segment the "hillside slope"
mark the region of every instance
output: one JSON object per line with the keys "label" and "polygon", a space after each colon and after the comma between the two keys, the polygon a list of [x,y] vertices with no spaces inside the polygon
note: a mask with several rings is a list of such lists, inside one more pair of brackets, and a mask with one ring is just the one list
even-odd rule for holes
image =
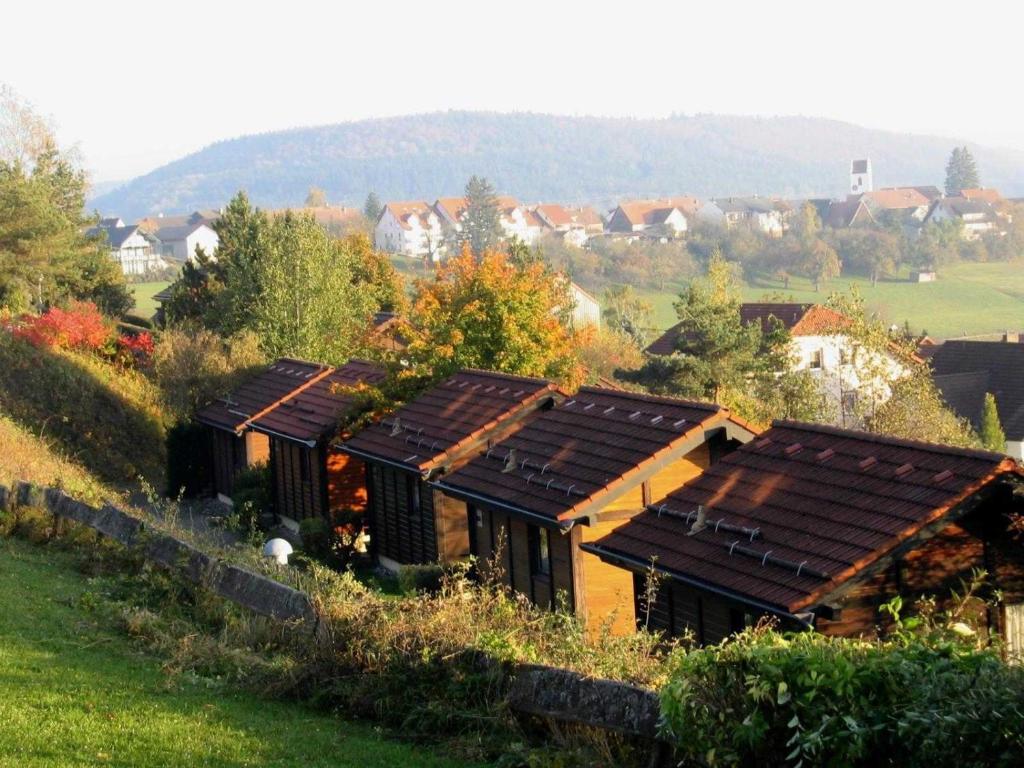
{"label": "hillside slope", "polygon": [[[711,115],[677,116],[664,119],[569,117],[526,113],[500,114],[455,111],[345,123],[248,136],[218,142],[95,198],[90,204],[103,212],[129,217],[221,205],[243,187],[259,206],[299,205],[311,185],[323,188],[332,203],[360,204],[370,189],[385,199],[431,198],[460,191],[471,173],[486,175],[501,190],[527,200],[609,202],[619,197],[681,193],[705,196],[754,193],[792,196],[844,194],[850,158],[871,156],[877,185],[943,183],[945,162],[957,139],[897,134],[819,118],[793,117],[765,118]],[[998,187],[1007,194],[1024,195],[1024,152],[972,146],[986,185]]]}

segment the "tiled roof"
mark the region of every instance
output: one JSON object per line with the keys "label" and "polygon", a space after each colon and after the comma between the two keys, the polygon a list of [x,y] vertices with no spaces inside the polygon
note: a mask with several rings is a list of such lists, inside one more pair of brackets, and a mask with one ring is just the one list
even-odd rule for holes
{"label": "tiled roof", "polygon": [[[950,392],[947,401],[961,416],[971,419],[975,426],[980,426],[980,405],[986,392],[993,394],[1003,429],[1009,440],[1024,440],[1024,343],[950,340],[938,347],[932,356],[931,360],[936,382],[945,395]],[[976,376],[968,380],[951,380],[947,378],[950,374],[979,373],[987,374],[984,379]]]}
{"label": "tiled roof", "polygon": [[426,225],[428,217],[434,211],[428,202],[422,201],[402,201],[400,202],[390,202],[386,204],[384,210],[390,211],[403,229],[412,229],[408,222],[411,216],[415,215]]}
{"label": "tiled roof", "polygon": [[930,203],[930,198],[914,187],[903,187],[901,188],[887,188],[864,193],[861,198],[874,207],[887,210],[896,210],[926,206]]}
{"label": "tiled roof", "polygon": [[989,188],[974,188],[972,189],[964,189],[960,191],[960,196],[972,200],[979,200],[994,205],[1003,202],[1003,198],[997,189]]}
{"label": "tiled roof", "polygon": [[339,418],[355,403],[352,395],[336,391],[335,387],[354,386],[362,383],[371,384],[381,381],[385,376],[384,369],[365,361],[353,360],[321,377],[308,387],[285,399],[279,404],[251,422],[252,428],[258,431],[303,443],[312,446],[320,440],[331,435],[337,427]]}
{"label": "tiled roof", "polygon": [[555,385],[545,380],[467,369],[455,374],[440,384],[406,404],[379,423],[366,428],[341,445],[341,449],[371,459],[377,459],[403,466],[411,470],[426,473],[448,460],[456,459],[467,446],[503,422],[532,407],[538,406],[557,391]]}
{"label": "tiled roof", "polygon": [[[593,545],[593,549],[612,559],[619,555],[637,564],[655,562],[660,570],[792,613],[813,606],[927,524],[942,517],[950,509],[1000,473],[1019,472],[1012,460],[998,454],[908,441],[823,426],[777,421],[769,431],[733,452],[676,491]],[[705,510],[705,527],[690,536],[699,505]]]}
{"label": "tiled roof", "polygon": [[101,224],[98,226],[90,228],[86,233],[90,236],[95,236],[105,232],[109,246],[113,249],[120,249],[123,244],[139,230],[138,225],[116,226],[109,226]]}
{"label": "tiled roof", "polygon": [[727,420],[728,414],[721,406],[585,386],[572,398],[555,405],[508,438],[442,479],[441,486],[457,495],[460,491],[532,514],[560,521],[572,519],[628,481],[639,471],[714,422]]}
{"label": "tiled roof", "polygon": [[535,207],[535,211],[552,227],[568,227],[573,223],[573,219],[570,213],[564,206],[557,204],[540,204]]}
{"label": "tiled roof", "polygon": [[747,213],[751,214],[760,213],[768,213],[778,210],[776,206],[776,202],[768,198],[752,197],[731,197],[727,198],[715,198],[714,202],[723,212],[730,213]]}
{"label": "tiled roof", "polygon": [[[467,207],[467,201],[465,197],[446,197],[444,198],[438,198],[435,204],[435,208],[442,210],[454,221],[459,221],[465,212]],[[504,213],[508,213],[519,206],[518,200],[514,197],[506,195],[496,195],[495,200],[498,210]]]}
{"label": "tiled roof", "polygon": [[676,197],[671,198],[644,200],[638,200],[622,202],[619,207],[626,218],[632,225],[650,225],[662,223],[674,209],[678,209],[684,216],[691,217],[695,215],[700,206],[700,201],[693,197]]}
{"label": "tiled roof", "polygon": [[244,429],[249,420],[258,416],[284,399],[295,394],[297,390],[308,386],[331,370],[328,366],[289,358],[281,358],[262,372],[250,378],[229,394],[210,403],[197,412],[196,419],[200,422],[216,428],[237,433]]}
{"label": "tiled roof", "polygon": [[[836,332],[848,326],[850,322],[848,318],[837,312],[821,305],[790,303],[743,303],[740,308],[741,319],[744,324],[759,323],[763,332],[768,332],[772,318],[776,319],[795,336],[806,336],[825,335]],[[669,355],[677,351],[677,342],[680,337],[682,322],[671,327],[646,348],[646,353],[654,355]]]}

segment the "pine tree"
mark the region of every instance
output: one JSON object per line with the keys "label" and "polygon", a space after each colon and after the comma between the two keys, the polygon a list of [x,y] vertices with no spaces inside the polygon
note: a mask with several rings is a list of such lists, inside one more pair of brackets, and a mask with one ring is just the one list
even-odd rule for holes
{"label": "pine tree", "polygon": [[945,192],[947,196],[958,196],[963,189],[977,188],[980,184],[979,177],[976,163],[968,147],[954,147],[946,167],[946,173]]}
{"label": "pine tree", "polygon": [[372,191],[367,195],[363,208],[364,217],[375,224],[383,209],[382,203],[376,193]]}
{"label": "pine tree", "polygon": [[483,253],[496,245],[501,238],[500,215],[498,202],[493,188],[486,178],[474,176],[470,178],[465,188],[466,208],[461,223],[460,244],[469,247],[475,257],[480,258]]}
{"label": "pine tree", "polygon": [[1001,425],[994,396],[990,393],[986,393],[984,403],[980,428],[980,436],[985,449],[1002,453],[1006,451],[1006,437]]}

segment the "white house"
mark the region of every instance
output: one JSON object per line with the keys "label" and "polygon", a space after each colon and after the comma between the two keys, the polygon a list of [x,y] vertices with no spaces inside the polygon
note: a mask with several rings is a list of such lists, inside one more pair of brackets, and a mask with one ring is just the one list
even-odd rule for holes
{"label": "white house", "polygon": [[574,328],[579,329],[589,327],[600,328],[601,320],[601,309],[598,300],[590,293],[575,283],[570,282],[570,291],[574,303],[572,315],[572,324]]}
{"label": "white house", "polygon": [[[865,350],[843,331],[850,326],[850,319],[837,312],[821,305],[786,303],[744,303],[740,311],[742,321],[747,324],[757,323],[767,332],[774,318],[790,331],[792,341],[790,371],[809,371],[818,381],[820,389],[833,419],[837,424],[848,427],[860,426],[862,418],[891,397],[893,383],[907,374],[912,361],[902,359],[895,353],[879,353]],[[676,352],[681,333],[681,324],[676,324],[645,349],[650,355],[670,355]]]}
{"label": "white house", "polygon": [[444,253],[444,234],[442,220],[435,208],[425,201],[408,201],[404,202],[391,202],[385,205],[375,225],[374,232],[374,242],[377,249],[392,253],[403,254],[412,258],[429,258],[433,261],[439,261]]}
{"label": "white house", "polygon": [[195,260],[197,248],[201,248],[207,256],[213,256],[219,244],[219,238],[215,231],[207,224],[202,222],[196,222],[182,225],[163,226],[156,230],[154,235],[160,243],[161,254],[165,257],[180,262]]}
{"label": "white house", "polygon": [[781,237],[785,229],[785,215],[789,207],[770,199],[755,197],[740,197],[718,198],[713,200],[714,205],[722,214],[722,219],[727,227],[745,225],[773,237]]}
{"label": "white house", "polygon": [[924,223],[933,222],[955,221],[961,224],[964,239],[971,240],[977,239],[983,235],[999,231],[999,221],[995,208],[989,203],[981,199],[970,199],[963,197],[947,197],[935,201],[924,219]]}
{"label": "white house", "polygon": [[603,222],[595,210],[589,207],[570,207],[557,204],[539,204],[530,209],[542,226],[542,233],[554,233],[560,236],[568,243],[580,248],[593,236],[603,234]]}
{"label": "white house", "polygon": [[[512,196],[496,196],[495,200],[499,214],[499,222],[503,238],[510,239],[514,237],[529,245],[533,245],[544,232],[544,223],[532,210],[524,207]],[[446,197],[437,199],[433,207],[444,227],[460,233],[462,227],[462,222],[467,210],[467,202],[465,197]]]}
{"label": "white house", "polygon": [[87,235],[105,238],[110,249],[110,255],[121,267],[124,275],[143,275],[148,272],[165,268],[167,264],[155,248],[153,240],[136,225],[126,225],[118,218],[102,219],[99,225],[88,230]]}

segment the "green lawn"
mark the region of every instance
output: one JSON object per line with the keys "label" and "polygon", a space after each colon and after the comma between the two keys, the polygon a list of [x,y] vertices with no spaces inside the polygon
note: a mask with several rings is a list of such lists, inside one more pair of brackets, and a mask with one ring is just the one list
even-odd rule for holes
{"label": "green lawn", "polygon": [[[826,285],[816,294],[807,280],[793,279],[787,291],[780,282],[766,279],[746,285],[743,298],[749,301],[759,300],[767,294],[777,294],[803,302],[824,301],[831,292],[847,291],[852,284],[859,288],[870,309],[877,311],[886,322],[900,324],[908,320],[914,332],[925,330],[932,336],[942,338],[969,335],[998,333],[1008,329],[1024,329],[1024,262],[1010,263],[962,263],[943,268],[939,273],[939,280],[929,284],[918,284],[903,280],[880,281],[874,288],[867,279],[855,276],[839,278]],[[654,326],[662,330],[677,320],[672,306],[675,296],[672,286],[664,292],[647,290],[639,292],[653,304],[655,312]]]}
{"label": "green lawn", "polygon": [[74,569],[70,555],[13,539],[0,539],[0,766],[41,767],[110,765],[127,767],[164,766],[381,766],[456,766],[460,764],[406,744],[386,740],[372,728],[316,713],[299,705],[264,700],[178,679],[171,685],[156,659],[135,649],[119,629],[106,625],[97,612],[84,608],[103,585],[87,580]]}
{"label": "green lawn", "polygon": [[131,313],[141,317],[149,318],[153,316],[157,309],[157,304],[153,299],[154,296],[165,288],[170,284],[168,281],[157,281],[153,282],[136,283],[129,286],[135,298],[135,306]]}

